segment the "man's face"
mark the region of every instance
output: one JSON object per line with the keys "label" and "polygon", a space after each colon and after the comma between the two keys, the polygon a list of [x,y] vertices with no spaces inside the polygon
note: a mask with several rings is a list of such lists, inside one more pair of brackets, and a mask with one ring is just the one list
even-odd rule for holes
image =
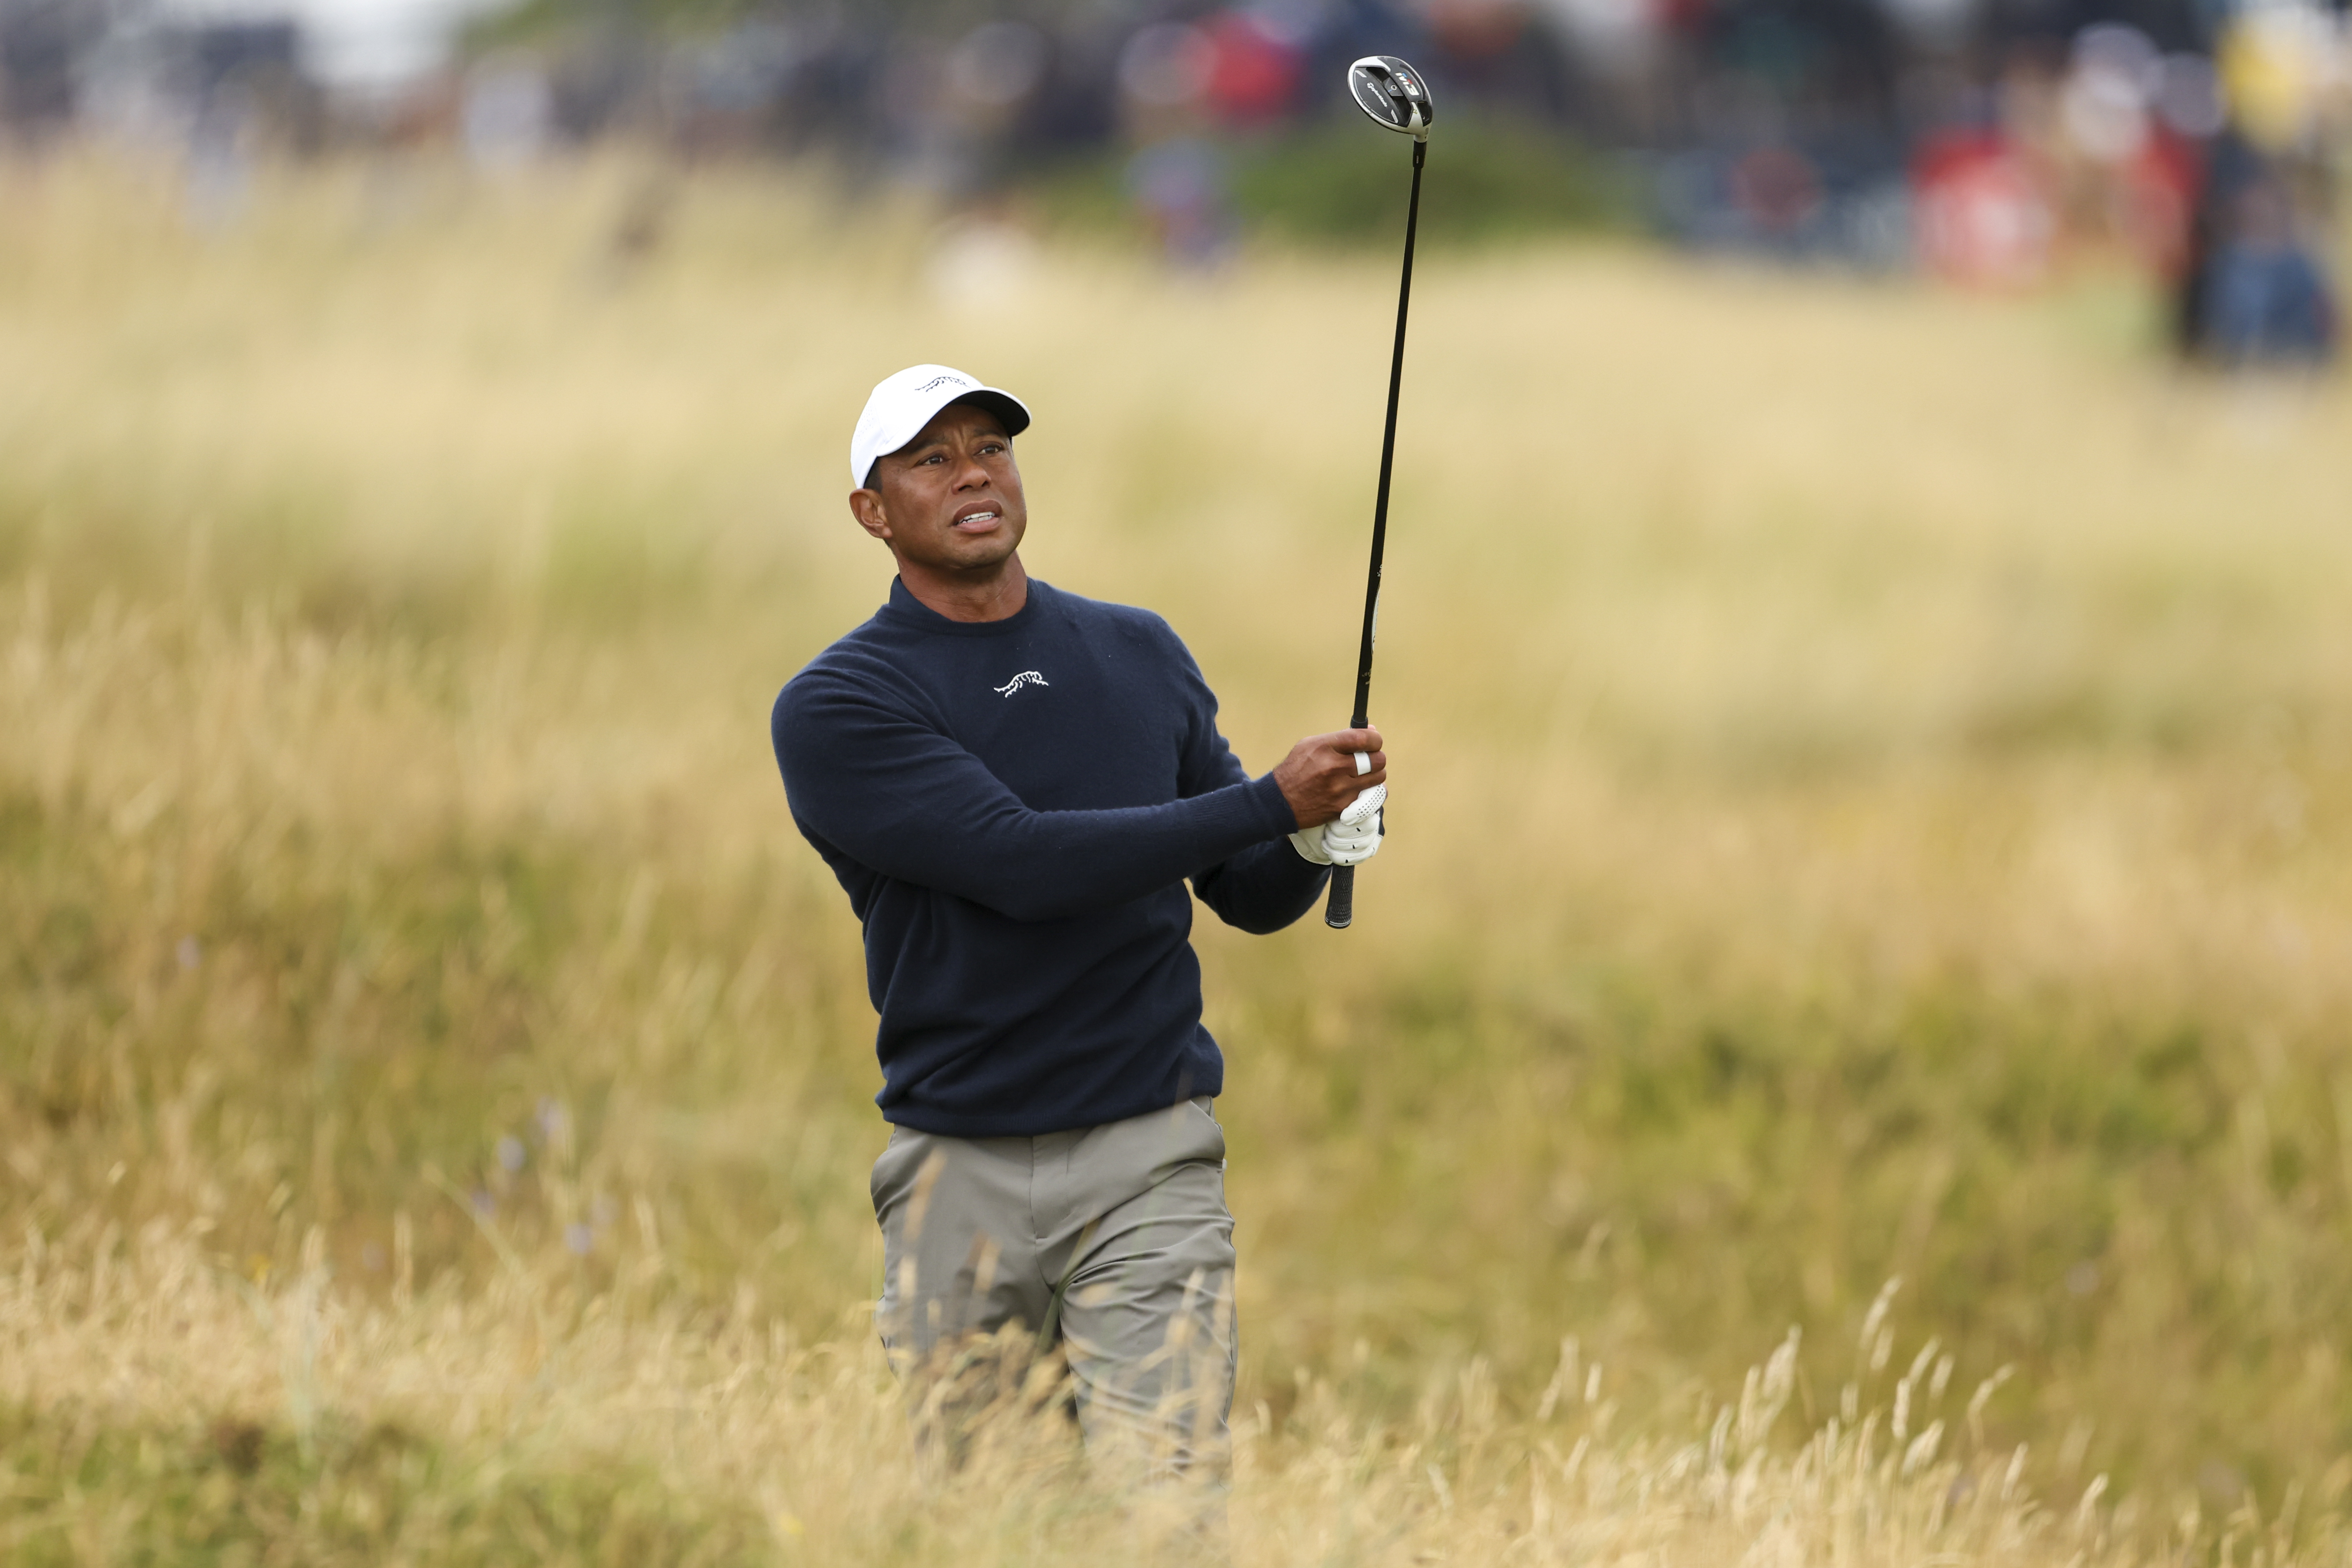
{"label": "man's face", "polygon": [[862,527],[888,544],[900,559],[948,575],[987,574],[1013,554],[1025,533],[1025,503],[1010,439],[996,414],[974,404],[954,403],[941,410],[907,446],[878,460],[874,486],[852,492],[851,507]]}

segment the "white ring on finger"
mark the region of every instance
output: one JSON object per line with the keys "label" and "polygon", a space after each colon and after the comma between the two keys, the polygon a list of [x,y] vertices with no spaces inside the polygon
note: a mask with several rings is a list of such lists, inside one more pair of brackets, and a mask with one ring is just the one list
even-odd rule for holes
{"label": "white ring on finger", "polygon": [[1352,754],[1358,777],[1367,775],[1373,769],[1368,754],[1360,751]]}

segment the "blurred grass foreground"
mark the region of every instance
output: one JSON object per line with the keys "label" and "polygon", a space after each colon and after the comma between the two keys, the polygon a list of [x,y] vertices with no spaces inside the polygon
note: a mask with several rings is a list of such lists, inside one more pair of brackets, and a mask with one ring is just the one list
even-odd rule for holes
{"label": "blurred grass foreground", "polygon": [[[1072,1479],[1067,1447],[1018,1420],[960,1478],[923,1477],[863,1316],[879,1266],[864,1174],[882,1138],[856,925],[787,818],[764,730],[775,687],[883,596],[887,564],[843,515],[840,444],[866,386],[901,362],[940,358],[1022,390],[1034,570],[1068,589],[1154,606],[1192,642],[1253,765],[1345,708],[1394,261],[1255,255],[1216,279],[1171,279],[1113,252],[1027,251],[974,275],[920,225],[744,172],[675,191],[656,245],[614,246],[639,178],[614,162],[490,186],[420,168],[265,180],[235,225],[192,231],[170,191],[65,157],[5,172],[0,295],[0,1554],[11,1562],[1088,1562],[1145,1551],[1153,1521]],[[1244,1329],[1233,1550],[1242,1563],[2346,1562],[2352,1424],[2352,660],[2345,392],[2166,379],[2053,308],[1695,267],[1622,248],[1440,253],[1419,287],[1377,707],[1400,758],[1393,832],[1349,934],[1202,935],[1213,1026],[1225,1047]]]}

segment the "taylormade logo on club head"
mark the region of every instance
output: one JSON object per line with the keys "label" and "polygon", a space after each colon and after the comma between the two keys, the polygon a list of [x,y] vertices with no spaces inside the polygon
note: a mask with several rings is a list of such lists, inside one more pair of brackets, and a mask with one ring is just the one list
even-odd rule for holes
{"label": "taylormade logo on club head", "polygon": [[1014,676],[1004,685],[992,688],[1001,695],[1009,697],[1026,685],[1046,686],[1050,685],[1040,673],[1033,670],[1022,672]]}
{"label": "taylormade logo on club head", "polygon": [[1349,92],[1365,113],[1385,128],[1424,140],[1434,118],[1433,106],[1423,78],[1408,63],[1396,57],[1374,56],[1358,59],[1349,69]]}

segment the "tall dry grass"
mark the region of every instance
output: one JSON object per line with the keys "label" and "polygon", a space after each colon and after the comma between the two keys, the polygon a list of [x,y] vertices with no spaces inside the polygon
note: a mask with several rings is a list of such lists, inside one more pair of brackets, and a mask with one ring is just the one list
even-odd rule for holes
{"label": "tall dry grass", "polygon": [[[315,1232],[297,1278],[249,1286],[162,1221],[75,1260],[34,1243],[0,1292],[13,1484],[2,1536],[13,1561],[700,1562],[1007,1563],[1202,1560],[1193,1497],[1115,1494],[1091,1483],[1061,1421],[1002,1421],[955,1475],[929,1477],[908,1460],[907,1427],[871,1341],[803,1343],[745,1299],[706,1315],[659,1304],[666,1260],[648,1214],[617,1277],[592,1291],[553,1260],[515,1257],[470,1289],[450,1277],[419,1294],[404,1267],[385,1296],[367,1302],[332,1285]],[[1220,1498],[1233,1562],[1638,1563],[2129,1563],[2210,1549],[2261,1563],[2338,1563],[2352,1547],[2338,1468],[2319,1507],[2294,1494],[2268,1518],[2249,1500],[2210,1528],[2192,1502],[2177,1519],[2112,1502],[2101,1475],[2069,1507],[2045,1507],[2024,1486],[2028,1450],[1987,1448],[1982,1413],[2002,1374],[1965,1398],[1931,1340],[1904,1372],[1888,1366],[1874,1312],[1855,1362],[1892,1401],[1863,1409],[1858,1381],[1811,1431],[1777,1431],[1799,1390],[1796,1334],[1748,1373],[1737,1398],[1702,1402],[1687,1431],[1621,1435],[1602,1373],[1569,1344],[1532,1412],[1508,1414],[1484,1361],[1430,1385],[1409,1416],[1370,1420],[1349,1378],[1300,1375],[1291,1415],[1277,1424],[1262,1398],[1237,1423],[1232,1482]]]}
{"label": "tall dry grass", "polygon": [[[873,378],[917,358],[961,362],[1031,397],[1032,567],[1063,586],[1162,610],[1200,653],[1244,758],[1263,765],[1344,702],[1390,263],[1269,254],[1214,280],[1166,279],[1126,256],[1049,250],[1023,285],[975,296],[917,219],[772,181],[709,177],[677,187],[660,247],[631,261],[609,239],[644,171],[600,165],[502,188],[405,165],[275,177],[231,227],[196,230],[161,179],[65,159],[8,172],[0,258],[0,1258],[8,1540],[58,1561],[211,1554],[1076,1559],[1144,1527],[1025,1437],[943,1494],[923,1490],[856,1312],[878,1263],[860,1174],[879,1141],[855,925],[784,816],[762,725],[775,685],[878,600],[887,569],[840,514],[844,423]],[[1378,694],[1400,766],[1394,831],[1350,934],[1202,935],[1241,1228],[1244,1364],[1234,1545],[1243,1560],[2050,1560],[2197,1549],[2340,1562],[2352,1079],[2344,1064],[2352,676],[2338,629],[2347,568],[2341,387],[2225,387],[2167,377],[2118,330],[2129,298],[2095,280],[2038,305],[1693,268],[1627,250],[1528,250],[1433,258],[1419,297]],[[1803,1343],[1738,1401],[1745,1369],[1797,1322]],[[1898,1273],[1901,1333],[1871,1304]]]}

